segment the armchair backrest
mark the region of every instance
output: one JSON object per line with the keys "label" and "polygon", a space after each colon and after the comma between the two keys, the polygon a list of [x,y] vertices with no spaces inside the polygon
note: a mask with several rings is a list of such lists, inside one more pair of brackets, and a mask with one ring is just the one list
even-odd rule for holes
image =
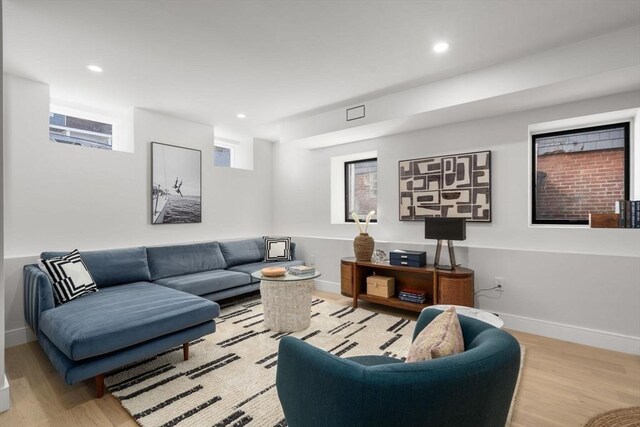
{"label": "armchair backrest", "polygon": [[[277,383],[278,392],[289,426],[411,426],[502,426],[506,421],[519,370],[520,350],[518,342],[508,333],[475,319],[459,316],[467,350],[463,353],[429,361],[413,363],[395,363],[372,366],[365,366],[346,359],[342,359],[294,338],[286,337],[281,340],[278,360]],[[440,312],[425,309],[417,323],[416,334]]]}

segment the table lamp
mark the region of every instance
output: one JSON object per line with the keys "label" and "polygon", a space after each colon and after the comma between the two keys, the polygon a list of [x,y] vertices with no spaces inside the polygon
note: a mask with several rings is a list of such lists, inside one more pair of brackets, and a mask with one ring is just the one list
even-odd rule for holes
{"label": "table lamp", "polygon": [[[452,270],[457,267],[454,250],[452,241],[457,240],[461,241],[466,239],[466,218],[451,218],[427,217],[425,220],[425,239],[434,239],[438,241],[435,256],[434,265],[435,269]],[[441,248],[443,240],[447,241],[448,248],[451,265],[440,265]]]}

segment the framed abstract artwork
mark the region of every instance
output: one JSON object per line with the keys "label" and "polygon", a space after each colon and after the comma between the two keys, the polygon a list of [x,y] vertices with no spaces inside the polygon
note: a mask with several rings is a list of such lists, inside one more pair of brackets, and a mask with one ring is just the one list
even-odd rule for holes
{"label": "framed abstract artwork", "polygon": [[151,153],[152,184],[151,193],[151,224],[190,223],[200,223],[202,218],[201,207],[201,151],[162,143],[151,142]]}
{"label": "framed abstract artwork", "polygon": [[465,218],[469,221],[491,222],[491,151],[476,152],[406,160],[399,161],[399,220],[404,221],[421,221],[428,217],[452,217]]}

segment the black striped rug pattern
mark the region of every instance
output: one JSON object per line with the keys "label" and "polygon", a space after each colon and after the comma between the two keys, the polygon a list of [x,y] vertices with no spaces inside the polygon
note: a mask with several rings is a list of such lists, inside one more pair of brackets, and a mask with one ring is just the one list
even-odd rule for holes
{"label": "black striped rug pattern", "polygon": [[415,322],[358,308],[336,304],[320,299],[313,299],[311,324],[308,329],[294,333],[276,333],[263,327],[263,307],[258,298],[252,298],[222,308],[215,334],[191,342],[190,361],[183,361],[181,346],[113,372],[104,378],[108,389],[141,426],[286,426],[275,388],[278,343],[281,338],[288,335],[297,337],[341,357],[376,354],[403,358],[408,351]]}

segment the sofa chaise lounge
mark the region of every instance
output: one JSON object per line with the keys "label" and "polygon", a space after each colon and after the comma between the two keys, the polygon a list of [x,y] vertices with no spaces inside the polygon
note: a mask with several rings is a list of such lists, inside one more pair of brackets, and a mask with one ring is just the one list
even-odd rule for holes
{"label": "sofa chaise lounge", "polygon": [[[295,258],[295,243],[291,243],[292,261],[264,263],[264,243],[262,238],[224,242],[210,242],[193,244],[90,251],[80,253],[99,290],[61,305],[56,304],[50,279],[36,264],[24,266],[24,310],[25,318],[51,362],[67,384],[73,384],[95,376],[98,397],[103,395],[105,373],[182,344],[185,361],[188,358],[188,342],[216,331],[215,319],[219,314],[219,306],[215,301],[259,289],[259,282],[250,275],[266,265],[289,266],[303,264]],[[42,252],[41,259],[48,259],[66,254],[66,252]]]}

